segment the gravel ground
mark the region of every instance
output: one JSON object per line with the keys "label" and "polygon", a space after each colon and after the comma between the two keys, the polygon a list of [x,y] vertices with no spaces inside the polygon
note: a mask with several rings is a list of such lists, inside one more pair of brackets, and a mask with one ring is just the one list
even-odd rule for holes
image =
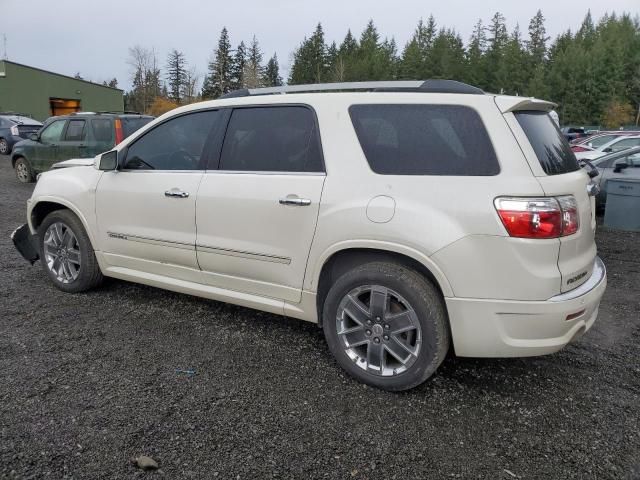
{"label": "gravel ground", "polygon": [[[7,158],[0,156],[0,477],[5,478],[283,478],[401,478],[640,479],[640,257],[638,253],[640,235],[598,230],[598,246],[609,271],[609,284],[596,325],[587,335],[558,354],[530,359],[484,360],[448,358],[431,381],[409,392],[395,395],[364,386],[346,376],[331,358],[320,331],[313,324],[115,280],[92,293],[72,295],[54,289],[38,265],[30,267],[14,249],[8,235],[25,219],[25,202],[33,186],[17,184]],[[130,458],[145,454],[159,462],[158,472],[143,472],[130,465]],[[194,375],[177,371],[195,369]]]}

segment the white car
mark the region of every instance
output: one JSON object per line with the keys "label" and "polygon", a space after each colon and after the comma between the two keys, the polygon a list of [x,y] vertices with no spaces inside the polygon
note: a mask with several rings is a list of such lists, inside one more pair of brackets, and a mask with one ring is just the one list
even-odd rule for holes
{"label": "white car", "polygon": [[606,284],[605,268],[596,254],[593,185],[548,113],[554,104],[530,98],[491,95],[459,82],[437,80],[422,82],[386,82],[278,87],[234,92],[224,98],[178,108],[155,120],[89,165],[58,169],[42,174],[27,207],[28,223],[13,234],[14,243],[30,262],[42,257],[44,270],[60,290],[76,293],[97,286],[104,275],[320,323],[338,363],[360,381],[391,391],[415,387],[433,374],[451,347],[459,357],[518,357],[554,353],[592,327]]}
{"label": "white car", "polygon": [[614,153],[637,146],[640,146],[640,136],[619,136],[594,149],[589,151],[576,152],[575,155],[578,160],[594,160],[610,153]]}

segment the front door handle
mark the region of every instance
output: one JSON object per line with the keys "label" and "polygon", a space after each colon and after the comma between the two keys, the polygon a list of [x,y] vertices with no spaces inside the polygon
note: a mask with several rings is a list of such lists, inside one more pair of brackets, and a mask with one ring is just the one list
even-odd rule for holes
{"label": "front door handle", "polygon": [[185,198],[189,197],[189,193],[183,191],[178,188],[172,188],[172,189],[165,191],[164,194],[167,197],[181,198]]}
{"label": "front door handle", "polygon": [[279,203],[282,205],[304,206],[308,206],[312,203],[310,199],[302,198],[293,195],[289,195],[289,196],[279,199]]}

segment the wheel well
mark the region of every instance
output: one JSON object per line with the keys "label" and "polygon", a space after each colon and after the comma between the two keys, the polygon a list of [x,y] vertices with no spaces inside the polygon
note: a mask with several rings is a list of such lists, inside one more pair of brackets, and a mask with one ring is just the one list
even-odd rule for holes
{"label": "wheel well", "polygon": [[12,155],[11,159],[12,167],[13,168],[15,168],[15,164],[18,158],[27,158],[22,155],[18,154],[19,155]]}
{"label": "wheel well", "polygon": [[47,215],[54,211],[64,209],[68,209],[68,207],[54,202],[48,202],[40,202],[32,209],[31,214],[31,223],[34,229],[37,229]]}
{"label": "wheel well", "polygon": [[398,263],[419,273],[432,283],[442,295],[442,291],[438,282],[433,274],[425,265],[414,259],[405,255],[396,252],[374,249],[350,249],[342,250],[333,254],[323,265],[320,275],[316,299],[317,299],[318,325],[322,327],[322,310],[325,298],[332,284],[344,273],[360,265],[376,261],[385,261]]}

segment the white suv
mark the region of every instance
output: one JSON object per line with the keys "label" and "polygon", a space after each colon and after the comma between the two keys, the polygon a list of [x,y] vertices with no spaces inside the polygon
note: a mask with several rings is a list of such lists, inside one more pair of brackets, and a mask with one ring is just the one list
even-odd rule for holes
{"label": "white suv", "polygon": [[458,356],[509,357],[552,354],[593,326],[607,281],[604,266],[596,255],[593,186],[548,113],[554,104],[529,98],[490,95],[465,84],[439,80],[422,82],[384,82],[280,87],[238,91],[218,100],[180,107],[155,120],[110,151],[83,165],[43,173],[28,203],[28,223],[13,233],[14,243],[30,262],[42,257],[44,270],[59,289],[76,293],[96,286],[105,275],[320,323],[338,364],[359,380],[391,391],[415,387],[433,374],[452,346]]}

